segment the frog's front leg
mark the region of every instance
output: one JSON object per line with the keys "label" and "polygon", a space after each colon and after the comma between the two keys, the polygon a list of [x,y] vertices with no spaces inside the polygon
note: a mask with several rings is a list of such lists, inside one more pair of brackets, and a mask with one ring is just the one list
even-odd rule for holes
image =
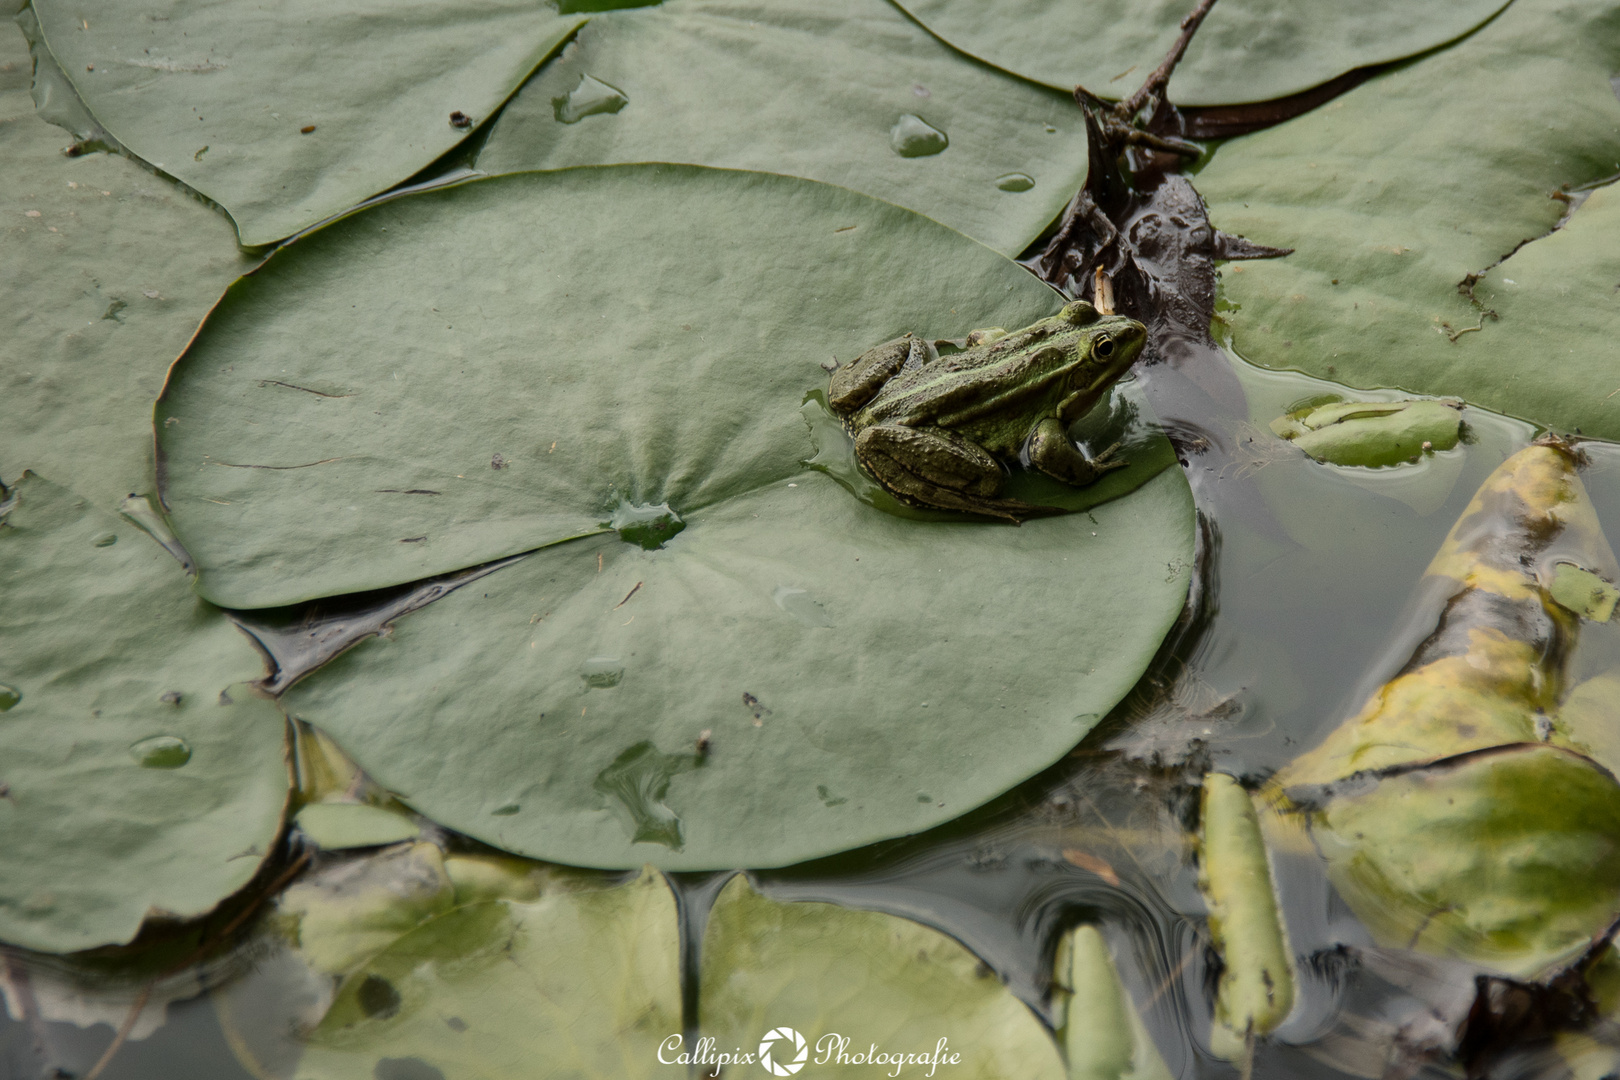
{"label": "frog's front leg", "polygon": [[1093,482],[1106,472],[1127,466],[1127,461],[1112,457],[1120,444],[1114,444],[1094,458],[1089,458],[1068,438],[1063,425],[1055,416],[1048,416],[1037,424],[1031,433],[1027,445],[1027,454],[1030,463],[1041,471],[1063,482],[1077,486],[1084,486]]}
{"label": "frog's front leg", "polygon": [[930,358],[928,345],[910,334],[873,347],[831,373],[828,404],[836,412],[843,414],[854,412],[869,403],[886,382],[902,370],[919,366]]}
{"label": "frog's front leg", "polygon": [[1041,508],[1015,500],[997,498],[1004,476],[1000,463],[985,449],[952,433],[935,428],[913,428],[893,423],[865,428],[856,439],[854,448],[857,461],[877,482],[903,502],[928,507],[977,513],[1016,522],[1041,512]]}

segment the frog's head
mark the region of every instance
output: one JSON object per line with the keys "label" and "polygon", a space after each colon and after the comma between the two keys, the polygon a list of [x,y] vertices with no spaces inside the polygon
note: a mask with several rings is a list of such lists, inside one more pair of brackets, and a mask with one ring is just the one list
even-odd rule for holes
{"label": "frog's head", "polygon": [[1048,342],[1064,350],[1072,367],[1068,382],[1069,392],[1080,396],[1071,400],[1066,411],[1068,420],[1075,418],[1090,410],[1139,357],[1146,340],[1146,327],[1130,317],[1117,315],[1103,316],[1089,302],[1077,301],[1066,305],[1053,320],[1067,325],[1055,333]]}

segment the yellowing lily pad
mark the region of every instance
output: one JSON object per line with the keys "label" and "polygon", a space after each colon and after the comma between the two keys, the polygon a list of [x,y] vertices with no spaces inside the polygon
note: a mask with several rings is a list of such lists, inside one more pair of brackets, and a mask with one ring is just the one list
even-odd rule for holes
{"label": "yellowing lily pad", "polygon": [[406,179],[461,142],[476,123],[488,118],[583,20],[549,6],[503,0],[469,7],[412,0],[385,4],[312,0],[271,8],[230,0],[130,5],[111,0],[76,3],[41,0],[33,6],[47,45],[93,118],[132,153],[222,206],[232,216],[245,247],[273,243]]}
{"label": "yellowing lily pad", "polygon": [[1012,256],[1017,254],[1057,216],[1086,177],[1087,151],[1080,115],[1069,96],[993,69],[953,51],[885,0],[777,0],[767,5],[740,6],[728,0],[671,0],[657,8],[593,20],[506,106],[476,164],[489,172],[631,162],[662,161],[786,173],[845,186],[926,214]]}
{"label": "yellowing lily pad", "polygon": [[[658,1044],[680,1030],[679,931],[674,899],[660,875],[648,873],[622,886],[511,859],[447,854],[424,841],[329,865],[294,886],[278,904],[277,921],[285,942],[259,966],[262,973],[215,994],[215,1004],[239,1060],[257,1075],[271,1073],[309,1080],[372,1080],[376,1077],[589,1078],[679,1077],[685,1072],[658,1063]],[[301,1034],[265,1021],[265,1009],[287,1011],[305,1005],[293,1024],[315,1022]],[[254,978],[264,978],[271,998],[256,999]]]}
{"label": "yellowing lily pad", "polygon": [[0,940],[38,950],[71,951],[130,941],[148,913],[185,918],[202,914],[251,879],[275,840],[289,787],[284,751],[286,723],[278,707],[241,683],[263,674],[263,663],[249,641],[219,611],[195,599],[180,566],[140,529],[29,473],[14,487],[15,503],[0,529],[0,577],[6,592],[0,607],[0,678],[13,702],[0,716]]}
{"label": "yellowing lily pad", "polygon": [[722,1048],[740,1047],[757,1054],[767,1040],[779,1067],[789,1067],[803,1058],[808,1074],[855,1076],[894,1072],[924,1074],[930,1066],[918,1058],[939,1059],[935,1074],[1026,1080],[1063,1078],[1065,1070],[1052,1037],[1030,1010],[964,947],[941,933],[893,916],[816,902],[779,903],[756,893],[740,875],[726,885],[710,913],[703,945],[700,996],[701,1031]]}

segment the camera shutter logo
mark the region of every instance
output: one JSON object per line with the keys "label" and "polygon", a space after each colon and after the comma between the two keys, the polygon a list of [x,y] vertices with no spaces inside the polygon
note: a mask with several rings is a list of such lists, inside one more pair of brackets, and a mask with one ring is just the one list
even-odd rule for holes
{"label": "camera shutter logo", "polygon": [[[779,1077],[792,1076],[804,1068],[808,1058],[808,1046],[803,1036],[791,1027],[778,1027],[768,1032],[763,1038],[759,1047],[760,1065],[773,1075]],[[773,1053],[780,1051],[780,1057],[773,1057]],[[793,1055],[790,1060],[784,1060],[789,1054]]]}

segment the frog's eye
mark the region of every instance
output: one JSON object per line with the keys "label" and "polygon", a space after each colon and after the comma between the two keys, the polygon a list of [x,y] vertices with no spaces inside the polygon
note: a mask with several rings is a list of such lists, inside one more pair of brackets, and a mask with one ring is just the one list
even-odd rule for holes
{"label": "frog's eye", "polygon": [[1112,338],[1104,337],[1097,342],[1094,348],[1095,355],[1106,360],[1113,354],[1115,348],[1115,344]]}

